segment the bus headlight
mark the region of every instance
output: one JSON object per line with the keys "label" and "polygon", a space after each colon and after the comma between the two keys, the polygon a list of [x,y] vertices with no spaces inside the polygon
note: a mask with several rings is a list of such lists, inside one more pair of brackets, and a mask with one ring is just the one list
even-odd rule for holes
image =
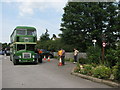
{"label": "bus headlight", "polygon": [[18,57],[21,58],[21,56]]}
{"label": "bus headlight", "polygon": [[34,54],[32,57],[35,58]]}

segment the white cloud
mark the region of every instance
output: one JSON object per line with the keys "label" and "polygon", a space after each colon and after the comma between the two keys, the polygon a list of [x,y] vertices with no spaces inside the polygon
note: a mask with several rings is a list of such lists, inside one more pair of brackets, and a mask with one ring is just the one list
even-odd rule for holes
{"label": "white cloud", "polygon": [[2,4],[0,2],[0,43],[2,40]]}
{"label": "white cloud", "polygon": [[26,15],[33,15],[35,10],[37,9],[41,11],[44,11],[46,9],[51,8],[56,10],[56,12],[63,12],[62,8],[64,7],[68,0],[2,0],[2,2],[7,2],[8,3],[15,2],[20,3],[18,7],[19,9],[19,15],[23,16]]}
{"label": "white cloud", "polygon": [[68,0],[66,0],[0,0],[3,2],[64,2]]}
{"label": "white cloud", "polygon": [[[33,15],[37,13],[35,13],[36,10],[40,12],[45,12],[43,11],[50,9],[48,8],[56,10],[56,12],[61,12],[57,14],[60,14],[62,12],[62,8],[65,6],[66,2],[63,0],[52,0],[49,2],[48,3],[49,0],[47,0],[47,2],[42,0],[39,0],[39,2],[36,2],[36,0],[19,0],[17,1],[15,3],[17,2],[17,6],[19,10],[19,15],[21,16],[19,16],[14,20],[12,21],[7,19],[7,18],[3,20],[2,24],[3,23],[2,27],[3,25],[3,30],[5,31],[2,31],[3,36],[1,37],[5,37],[1,40],[0,41],[5,42],[3,41],[8,42],[9,42],[9,38],[8,38],[12,31],[15,27],[16,26],[22,26],[20,25],[28,26],[32,26],[36,27],[36,28],[38,32],[38,39],[40,35],[45,32],[46,27],[49,31],[50,36],[52,36],[52,34],[57,34],[55,35],[59,34],[60,30],[59,32],[60,23],[60,19],[57,19],[56,23],[55,21],[54,23],[54,19],[52,23],[50,22],[52,21],[45,20],[41,18],[39,21],[38,19],[31,17],[29,17],[29,15]],[[4,0],[5,3],[5,1],[9,4],[10,2],[10,5],[13,5],[14,3],[11,3],[16,0]],[[7,30],[7,34],[6,32]]]}
{"label": "white cloud", "polygon": [[33,8],[29,6],[32,6],[31,3],[21,3],[23,4],[19,6],[19,11],[20,9],[19,14],[22,16],[24,16],[24,14],[33,14]]}
{"label": "white cloud", "polygon": [[[8,42],[9,44],[10,40],[10,36],[12,32],[16,26],[28,26],[35,27],[37,30],[37,34],[38,40],[39,38],[42,34],[43,32],[44,34],[46,29],[48,29],[49,32],[48,32],[50,35],[51,38],[53,34],[57,34],[56,35],[60,33],[59,29],[59,25],[60,23],[55,22],[57,23],[50,23],[49,21],[45,20],[39,20],[35,18],[32,18],[28,17],[27,20],[30,19],[28,20],[33,22],[31,22],[27,23],[29,22],[26,22],[22,21],[24,22],[19,22],[19,20],[9,21],[11,20],[5,19],[3,21],[2,27],[3,25],[2,32],[2,40],[1,38],[0,42]],[[22,17],[20,18],[21,20],[26,19],[26,17]]]}

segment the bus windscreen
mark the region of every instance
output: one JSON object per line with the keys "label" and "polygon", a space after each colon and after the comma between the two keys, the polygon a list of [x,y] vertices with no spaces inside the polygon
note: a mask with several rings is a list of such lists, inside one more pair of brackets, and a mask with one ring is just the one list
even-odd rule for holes
{"label": "bus windscreen", "polygon": [[26,31],[24,30],[17,30],[17,35],[26,35]]}

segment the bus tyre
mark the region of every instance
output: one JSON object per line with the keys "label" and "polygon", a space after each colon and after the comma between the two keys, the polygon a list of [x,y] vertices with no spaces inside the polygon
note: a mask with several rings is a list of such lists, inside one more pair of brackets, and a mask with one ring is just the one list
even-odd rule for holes
{"label": "bus tyre", "polygon": [[18,60],[17,59],[13,59],[13,64],[16,65],[18,64]]}
{"label": "bus tyre", "polygon": [[39,63],[42,63],[42,58],[38,58]]}
{"label": "bus tyre", "polygon": [[11,56],[10,57],[10,61],[12,61]]}
{"label": "bus tyre", "polygon": [[37,64],[38,64],[38,59],[35,59],[34,63]]}

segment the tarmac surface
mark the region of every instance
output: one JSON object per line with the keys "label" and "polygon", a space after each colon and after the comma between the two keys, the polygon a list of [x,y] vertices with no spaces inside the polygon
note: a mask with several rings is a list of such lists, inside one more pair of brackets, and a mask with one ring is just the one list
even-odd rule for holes
{"label": "tarmac surface", "polygon": [[[17,65],[13,65],[12,61],[9,60],[9,56],[4,56],[0,56],[0,58],[2,57],[2,88],[110,88],[112,87],[99,83],[93,82],[89,80],[84,79],[70,74],[72,70],[75,66],[76,65],[70,62],[66,62],[66,65],[62,66],[58,66],[58,60],[56,59],[51,59],[51,61],[50,62],[46,61],[42,61],[44,62],[41,64],[40,63],[36,65],[28,63],[24,64]],[[1,63],[1,59],[0,61]]]}
{"label": "tarmac surface", "polygon": [[0,54],[0,90],[2,87],[2,56]]}

